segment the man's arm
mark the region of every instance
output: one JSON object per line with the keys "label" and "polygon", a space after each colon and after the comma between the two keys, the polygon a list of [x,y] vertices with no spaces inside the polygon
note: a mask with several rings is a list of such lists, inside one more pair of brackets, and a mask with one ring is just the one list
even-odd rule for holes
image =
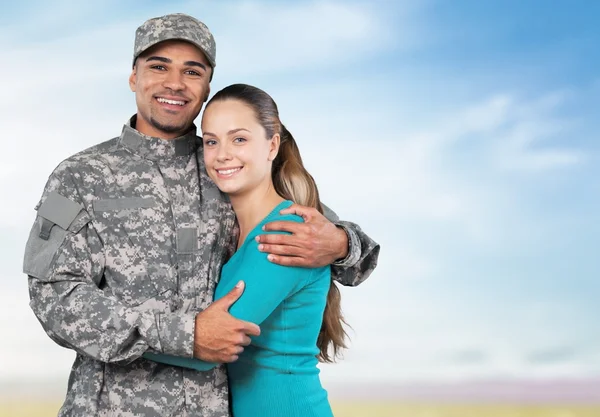
{"label": "man's arm", "polygon": [[358,225],[350,222],[342,221],[338,221],[334,223],[338,228],[343,229],[347,236],[348,242],[348,252],[345,258],[337,260],[331,264],[332,278],[344,286],[357,286],[368,278],[376,267],[378,259],[380,248],[379,244],[374,241],[365,233],[361,229]]}
{"label": "man's arm", "polygon": [[265,230],[273,231],[278,230],[288,232],[292,235],[260,235],[259,240],[259,250],[269,253],[269,261],[283,265],[310,267],[317,267],[332,264],[332,278],[346,286],[355,286],[367,279],[376,266],[380,249],[379,245],[363,232],[358,225],[349,222],[339,221],[336,214],[326,207],[324,211],[330,220],[315,209],[294,204],[287,209],[281,211],[282,215],[292,213],[304,217],[304,223],[295,223],[283,221],[273,222],[265,225]]}
{"label": "man's arm", "polygon": [[92,218],[83,205],[69,165],[66,161],[56,169],[48,181],[26,247],[24,262],[24,272],[29,276],[30,306],[48,335],[60,345],[74,350],[83,355],[105,362],[129,362],[139,357],[150,347],[158,351],[191,357],[193,352],[194,314],[170,313],[156,313],[149,311],[140,311],[126,306],[113,297],[109,297],[99,288],[104,268],[104,247],[91,222]]}
{"label": "man's arm", "polygon": [[67,162],[57,168],[48,181],[25,251],[24,272],[29,276],[30,306],[46,332],[59,345],[72,349],[83,355],[105,362],[129,363],[139,357],[150,347],[153,351],[191,358],[194,353],[196,314],[192,313],[143,311],[126,306],[118,300],[104,293],[99,287],[103,275],[104,263],[104,247],[91,222],[92,218],[81,203],[78,190]]}
{"label": "man's arm", "polygon": [[260,330],[259,326],[251,322],[237,319],[233,317],[229,310],[238,300],[244,291],[245,285],[243,281],[239,281],[229,292],[196,316],[195,329],[194,358],[181,357],[170,354],[161,353],[149,350],[144,353],[143,357],[152,361],[170,365],[194,369],[200,371],[207,371],[222,363],[236,362],[239,354],[252,342],[249,336],[260,336]]}

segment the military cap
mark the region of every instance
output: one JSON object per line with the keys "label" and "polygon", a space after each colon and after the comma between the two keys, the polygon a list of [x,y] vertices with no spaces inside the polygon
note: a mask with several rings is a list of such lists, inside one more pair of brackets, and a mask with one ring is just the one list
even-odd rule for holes
{"label": "military cap", "polygon": [[136,59],[141,53],[157,43],[168,40],[181,40],[189,42],[198,47],[206,56],[213,69],[216,65],[216,46],[214,38],[206,25],[193,17],[182,13],[176,13],[149,19],[136,29],[133,60],[134,64]]}

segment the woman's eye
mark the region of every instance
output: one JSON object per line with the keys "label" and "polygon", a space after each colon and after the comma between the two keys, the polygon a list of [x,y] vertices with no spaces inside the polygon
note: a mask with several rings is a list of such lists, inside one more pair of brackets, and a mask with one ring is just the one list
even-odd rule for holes
{"label": "woman's eye", "polygon": [[205,143],[205,145],[211,146],[216,144],[216,141],[214,140],[206,140]]}
{"label": "woman's eye", "polygon": [[235,138],[234,141],[234,142],[241,143],[246,141],[246,139],[241,137],[237,137],[239,138]]}

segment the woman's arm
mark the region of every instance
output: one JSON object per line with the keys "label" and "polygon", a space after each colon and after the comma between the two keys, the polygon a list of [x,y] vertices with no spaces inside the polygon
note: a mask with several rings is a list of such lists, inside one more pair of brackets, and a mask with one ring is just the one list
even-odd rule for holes
{"label": "woman's arm", "polygon": [[243,294],[240,298],[229,310],[235,318],[260,325],[287,297],[301,288],[309,282],[314,273],[315,269],[284,266],[270,262],[267,258],[267,254],[258,251],[258,243],[252,238],[244,249],[243,260],[237,266],[226,271],[215,293],[215,301],[228,293],[238,281],[243,280],[245,284],[245,289]]}
{"label": "woman's arm", "polygon": [[[301,288],[310,280],[316,269],[283,266],[269,262],[266,254],[258,251],[258,244],[254,239],[250,239],[240,250],[241,261],[226,270],[222,276],[215,292],[215,301],[224,296],[231,291],[237,282],[241,280],[245,282],[244,292],[238,301],[233,304],[229,311],[235,318],[260,325],[287,297]],[[217,365],[196,359],[178,357],[151,352],[145,352],[144,357],[152,361],[204,371],[211,369]]]}

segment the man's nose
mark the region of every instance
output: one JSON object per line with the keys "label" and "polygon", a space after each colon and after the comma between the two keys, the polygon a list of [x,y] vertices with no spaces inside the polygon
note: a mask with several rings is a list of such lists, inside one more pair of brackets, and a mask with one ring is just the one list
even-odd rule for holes
{"label": "man's nose", "polygon": [[164,79],[163,86],[174,91],[180,91],[185,89],[185,84],[183,81],[183,76],[180,72],[174,71],[169,71]]}

